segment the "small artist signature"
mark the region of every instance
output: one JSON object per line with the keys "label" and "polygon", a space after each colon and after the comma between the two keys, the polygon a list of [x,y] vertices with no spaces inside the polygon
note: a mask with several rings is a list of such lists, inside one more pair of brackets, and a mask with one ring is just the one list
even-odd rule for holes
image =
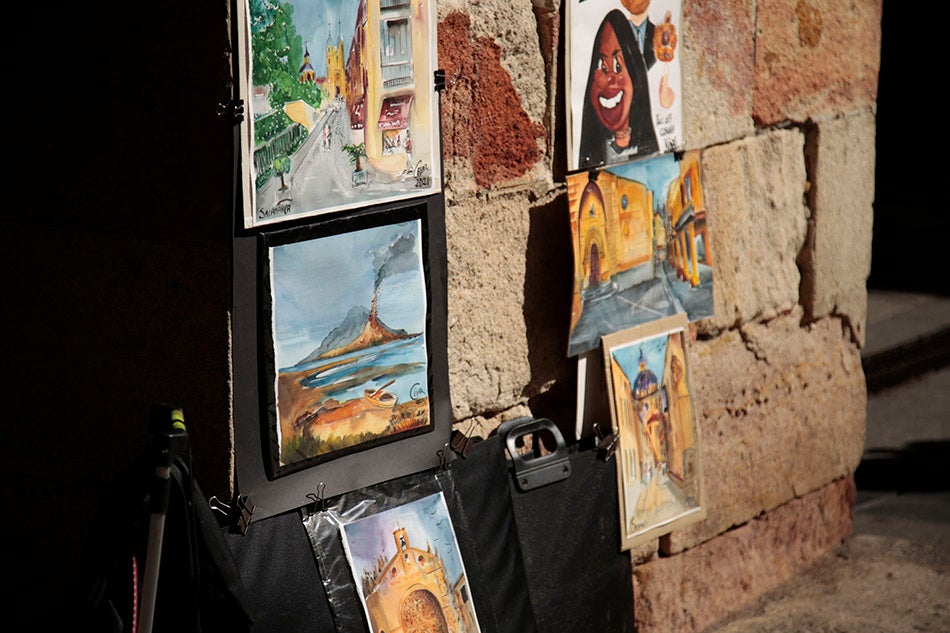
{"label": "small artist signature", "polygon": [[264,219],[272,217],[287,215],[291,212],[291,199],[286,199],[278,201],[277,205],[269,209],[259,208],[257,212],[257,219]]}
{"label": "small artist signature", "polygon": [[411,399],[415,401],[419,401],[425,399],[427,396],[425,389],[418,383],[416,383],[411,386],[409,394]]}
{"label": "small artist signature", "polygon": [[415,174],[415,188],[426,188],[431,187],[432,180],[429,166],[424,164],[417,167]]}

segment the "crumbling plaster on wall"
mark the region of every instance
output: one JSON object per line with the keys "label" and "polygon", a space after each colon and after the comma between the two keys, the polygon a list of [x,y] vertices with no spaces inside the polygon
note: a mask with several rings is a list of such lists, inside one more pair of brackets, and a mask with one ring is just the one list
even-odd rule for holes
{"label": "crumbling plaster on wall", "polygon": [[[463,14],[468,17],[472,40],[488,40],[498,46],[501,52],[500,63],[514,88],[525,111],[532,121],[538,123],[543,121],[547,109],[545,67],[540,48],[537,23],[531,2],[527,0],[477,0],[471,1],[451,0],[438,2],[438,17],[441,32],[443,22],[452,14]],[[446,77],[447,83],[458,78],[448,71]]]}
{"label": "crumbling plaster on wall", "polygon": [[[443,153],[446,159],[460,158],[469,161],[475,187],[446,174],[446,201],[455,193],[464,195],[497,188],[537,188],[538,184],[551,184],[543,161],[546,133],[545,127],[529,115],[514,79],[502,66],[503,49],[494,38],[475,35],[472,29],[472,18],[467,14],[453,11],[439,23],[439,62],[446,75],[446,87],[442,94],[442,111]],[[547,95],[542,83],[541,95]]]}

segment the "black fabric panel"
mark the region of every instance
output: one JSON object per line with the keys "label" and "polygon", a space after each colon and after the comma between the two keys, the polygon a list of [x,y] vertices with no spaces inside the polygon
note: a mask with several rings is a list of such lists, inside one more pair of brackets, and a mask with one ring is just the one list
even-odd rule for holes
{"label": "black fabric panel", "polygon": [[226,536],[248,595],[254,621],[251,633],[335,633],[336,629],[311,545],[298,510],[250,522],[246,535],[228,533]]}
{"label": "black fabric panel", "polygon": [[[203,492],[191,475],[191,469],[179,458],[172,465],[170,471],[173,483],[169,515],[175,517],[177,507],[186,520],[177,532],[167,532],[168,550],[163,548],[163,567],[173,566],[168,563],[177,559],[176,552],[191,551],[190,556],[195,560],[189,581],[198,587],[196,608],[201,631],[212,632],[225,624],[229,633],[238,633],[252,630],[248,597],[223,534]],[[178,623],[162,627],[157,612],[153,631],[184,631]],[[167,611],[179,612],[181,600],[175,597]],[[175,538],[181,542],[175,547]],[[180,491],[180,499],[175,493]]]}
{"label": "black fabric panel", "polygon": [[[457,536],[472,588],[475,605],[483,631],[496,629],[500,633],[533,633],[538,631],[527,590],[527,580],[517,534],[508,484],[507,465],[503,448],[498,437],[473,445],[466,458],[457,458],[450,463],[449,470],[455,489],[456,500],[468,525],[462,530],[456,525]],[[459,509],[450,507],[455,522]]]}
{"label": "black fabric panel", "polygon": [[[516,490],[499,437],[474,444],[467,457],[454,459],[441,477],[448,477],[447,500],[483,633],[634,633],[632,572],[629,556],[620,550],[615,461],[600,461],[595,450],[571,451],[572,473],[568,479],[524,493]],[[226,534],[248,595],[254,619],[253,633],[337,633],[314,554],[298,511],[251,522],[246,536]]]}
{"label": "black fabric panel", "polygon": [[[119,476],[97,515],[85,561],[82,604],[76,616],[77,630],[111,633],[133,633],[135,588],[133,584],[132,560],[137,561],[138,583],[138,610],[142,609],[147,589],[145,579],[150,571],[157,573],[154,601],[152,628],[154,632],[203,633],[224,630],[234,633],[244,633],[251,630],[247,595],[202,490],[192,476],[190,465],[179,457],[169,465],[169,480],[156,479],[152,453],[148,451]],[[148,551],[153,547],[161,547],[161,559],[157,570],[148,570]],[[149,499],[167,494],[167,508],[162,506],[163,514],[153,515]],[[152,522],[162,520],[161,541],[150,543]],[[146,624],[140,618],[139,629]]]}
{"label": "black fabric panel", "polygon": [[539,630],[545,633],[630,633],[635,632],[633,602],[632,570],[629,555],[620,549],[619,515],[615,458],[605,462],[599,458],[596,450],[574,450],[570,451],[571,473],[569,478],[526,492],[518,491],[511,477],[509,483],[519,539],[522,549],[530,596]]}

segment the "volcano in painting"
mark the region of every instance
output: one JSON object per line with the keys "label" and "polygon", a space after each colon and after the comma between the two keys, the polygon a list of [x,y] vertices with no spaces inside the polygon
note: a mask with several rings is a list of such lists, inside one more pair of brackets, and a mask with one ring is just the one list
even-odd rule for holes
{"label": "volcano in painting", "polygon": [[270,254],[274,348],[277,367],[274,386],[277,418],[274,430],[277,438],[279,467],[315,462],[431,429],[426,338],[426,286],[420,246],[421,222],[409,221],[271,247]]}

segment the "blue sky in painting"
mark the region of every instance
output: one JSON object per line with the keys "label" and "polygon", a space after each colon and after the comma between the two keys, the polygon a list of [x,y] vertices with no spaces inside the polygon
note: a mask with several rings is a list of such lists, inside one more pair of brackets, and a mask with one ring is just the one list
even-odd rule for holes
{"label": "blue sky in painting", "polygon": [[376,264],[397,240],[412,240],[415,248],[406,255],[412,266],[384,277],[379,285],[377,301],[379,319],[389,327],[413,333],[424,332],[425,323],[426,297],[420,246],[421,222],[417,221],[388,225],[279,246],[271,248],[271,280],[273,297],[274,329],[279,366],[289,366],[308,355],[332,329],[339,325],[353,305],[370,309],[376,274]]}
{"label": "blue sky in painting", "polygon": [[299,34],[311,51],[311,62],[317,75],[323,77],[326,73],[326,57],[325,53],[329,33],[334,44],[342,37],[344,48],[344,56],[348,53],[355,26],[356,14],[359,0],[284,0],[294,7],[293,20]]}
{"label": "blue sky in painting", "polygon": [[671,181],[679,176],[679,164],[672,153],[643,160],[635,161],[607,168],[608,171],[619,176],[645,184],[654,194],[654,199],[657,203],[666,201],[668,188]]}
{"label": "blue sky in painting", "polygon": [[647,362],[647,366],[656,376],[658,380],[662,379],[668,337],[668,333],[656,337],[648,338],[611,348],[611,355],[620,365],[628,379],[632,384],[639,372],[639,361],[641,348]]}
{"label": "blue sky in painting", "polygon": [[344,533],[355,574],[360,577],[363,570],[372,568],[377,557],[382,554],[387,561],[397,552],[393,532],[401,527],[406,529],[410,547],[426,550],[428,545],[437,551],[445,566],[447,579],[451,583],[457,580],[462,571],[462,565],[458,552],[456,539],[442,494],[438,493],[355,521],[344,526]]}

